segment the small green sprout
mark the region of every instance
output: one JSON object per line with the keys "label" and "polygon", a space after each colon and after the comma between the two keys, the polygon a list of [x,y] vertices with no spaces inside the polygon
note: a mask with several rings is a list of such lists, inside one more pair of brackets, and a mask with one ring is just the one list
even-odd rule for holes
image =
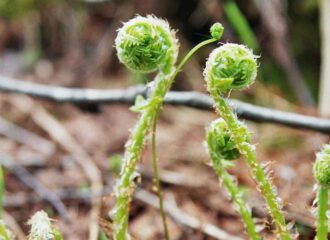
{"label": "small green sprout", "polygon": [[224,28],[221,23],[217,22],[212,25],[210,29],[210,33],[213,39],[219,40],[222,36],[224,31]]}
{"label": "small green sprout", "polygon": [[117,240],[122,240],[131,239],[128,230],[129,206],[135,186],[136,165],[140,158],[141,153],[146,141],[146,137],[148,134],[156,113],[161,106],[166,93],[170,88],[173,82],[176,69],[175,65],[178,53],[178,45],[175,33],[166,21],[152,16],[143,17],[139,15],[125,23],[119,30],[115,43],[118,56],[121,62],[130,69],[137,72],[148,72],[159,71],[155,78],[151,95],[147,100],[142,99],[137,101],[133,109],[141,114],[139,119],[132,131],[130,139],[127,142],[120,174],[116,189],[114,191],[116,198],[116,207],[110,212],[114,213],[114,226],[113,237]]}
{"label": "small green sprout", "polygon": [[223,95],[225,93],[232,90],[244,89],[253,83],[257,74],[257,67],[256,56],[249,49],[242,45],[234,44],[225,44],[214,50],[210,55],[204,71],[204,75],[208,90],[215,103],[215,107],[217,111],[225,121],[230,132],[230,140],[234,142],[241,155],[245,157],[249,165],[260,190],[264,197],[268,205],[268,209],[274,221],[279,238],[283,240],[289,240],[291,237],[282,212],[280,203],[274,189],[262,167],[256,158],[254,148],[250,143],[247,128],[240,122],[232,111]]}
{"label": "small green sprout", "polygon": [[247,230],[250,239],[255,240],[260,240],[261,238],[258,233],[257,229],[252,218],[251,211],[250,207],[247,204],[244,199],[244,192],[239,187],[236,180],[233,176],[228,173],[227,168],[234,166],[231,161],[239,158],[241,154],[237,148],[235,141],[233,141],[231,137],[231,133],[225,121],[220,118],[220,119],[213,121],[207,129],[206,133],[207,145],[208,150],[212,163],[213,167],[220,180],[229,193],[237,209],[241,216]]}
{"label": "small green sprout", "polygon": [[165,68],[169,71],[176,61],[178,53],[178,42],[175,36],[175,32],[171,29],[169,25],[165,20],[159,19],[150,15],[146,17],[138,16],[132,19],[123,25],[123,27],[118,30],[118,34],[115,43],[119,60],[130,69],[137,72],[145,72],[143,73],[153,72],[160,68]]}
{"label": "small green sprout", "polygon": [[28,224],[32,226],[31,227],[30,233],[28,239],[31,240],[62,240],[63,238],[60,232],[51,224],[51,220],[48,216],[47,213],[42,210],[35,213],[28,222]]}
{"label": "small green sprout", "polygon": [[[158,71],[152,85],[150,98],[146,99],[139,98],[132,109],[140,114],[140,117],[132,131],[130,138],[126,144],[120,176],[114,192],[116,199],[116,207],[110,212],[114,213],[114,239],[119,240],[131,239],[127,230],[128,226],[129,208],[135,186],[134,180],[136,175],[135,169],[137,163],[141,157],[141,152],[146,142],[147,136],[152,126],[153,132],[153,142],[155,142],[156,123],[165,95],[170,88],[175,78],[184,65],[188,60],[197,50],[206,45],[217,41],[221,36],[221,24],[214,25],[212,32],[213,37],[199,44],[190,51],[176,67],[176,62],[178,54],[178,41],[175,36],[175,31],[171,30],[167,22],[152,16],[143,17],[138,16],[125,23],[119,30],[115,43],[119,60],[130,69],[137,72],[147,72]],[[158,196],[160,199],[160,207],[163,217],[164,215],[161,202],[160,186],[157,171],[155,175]],[[153,159],[154,169],[158,169],[157,162],[155,144],[153,144]],[[169,239],[168,235],[165,230],[166,239]],[[166,224],[164,220],[164,230]]]}
{"label": "small green sprout", "polygon": [[208,87],[211,87],[215,89],[220,92],[226,92],[229,90],[234,90],[243,89],[247,87],[253,83],[256,77],[257,73],[257,66],[256,57],[251,50],[242,45],[234,44],[225,44],[220,47],[214,50],[210,55],[206,65],[204,72],[205,79],[208,83]]}
{"label": "small green sprout", "polygon": [[314,175],[319,185],[321,186],[329,189],[330,187],[330,145],[325,145],[322,151],[316,154],[316,161],[314,167]]}
{"label": "small green sprout", "polygon": [[328,212],[328,192],[330,188],[330,145],[325,145],[322,151],[316,154],[316,161],[314,167],[314,176],[318,183],[318,190],[317,199],[318,207],[317,226],[316,233],[317,231],[316,240],[327,240],[328,238],[329,225]]}
{"label": "small green sprout", "polygon": [[217,159],[231,160],[235,160],[239,158],[241,154],[236,146],[236,144],[231,137],[231,133],[228,129],[226,122],[221,118],[212,122],[208,129],[207,130],[207,142],[211,149],[213,149],[213,155],[214,153]]}

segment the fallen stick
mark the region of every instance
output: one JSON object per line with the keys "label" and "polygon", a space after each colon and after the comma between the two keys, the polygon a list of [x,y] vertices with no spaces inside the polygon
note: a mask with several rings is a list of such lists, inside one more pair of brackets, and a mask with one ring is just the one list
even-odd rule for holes
{"label": "fallen stick", "polygon": [[[137,95],[147,95],[149,90],[144,86],[137,86],[124,89],[113,89],[109,90],[91,89],[68,88],[55,86],[50,86],[28,82],[21,81],[6,77],[0,75],[0,91],[23,94],[46,99],[58,102],[65,102],[75,104],[101,104],[118,103],[133,104]],[[242,102],[238,100],[229,99],[229,104],[235,111],[239,117],[258,122],[274,123],[296,128],[307,129],[325,133],[330,133],[330,120],[326,119],[289,112],[266,108]],[[209,96],[205,94],[197,92],[184,92],[170,91],[165,98],[164,103],[175,105],[186,106],[199,109],[212,110],[213,102]]]}

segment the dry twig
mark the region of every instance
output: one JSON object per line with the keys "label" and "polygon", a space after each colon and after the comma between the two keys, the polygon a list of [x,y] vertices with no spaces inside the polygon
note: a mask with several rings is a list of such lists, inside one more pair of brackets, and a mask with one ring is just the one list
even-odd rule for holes
{"label": "dry twig", "polygon": [[[50,86],[20,81],[5,77],[0,76],[0,91],[7,92],[11,92],[29,95],[34,97],[38,97],[58,102],[66,102],[74,104],[93,104],[120,103],[133,104],[137,95],[147,95],[147,89],[143,86],[137,86],[126,89],[100,90],[94,89],[78,89]],[[239,117],[258,122],[275,123],[295,128],[307,129],[317,131],[324,133],[330,133],[330,120],[309,116],[256,106],[236,100],[230,99],[229,102],[230,106],[233,107]],[[213,102],[210,97],[205,94],[194,92],[178,92],[172,91],[167,94],[164,102],[168,104],[185,106],[208,110],[212,108]]]}

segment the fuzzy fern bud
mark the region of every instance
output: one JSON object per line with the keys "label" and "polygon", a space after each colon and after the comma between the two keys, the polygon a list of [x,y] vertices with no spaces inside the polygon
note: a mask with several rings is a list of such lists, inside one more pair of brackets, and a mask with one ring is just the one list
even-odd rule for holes
{"label": "fuzzy fern bud", "polygon": [[178,42],[175,36],[175,32],[170,27],[168,23],[164,20],[149,15],[145,17],[137,16],[124,24],[123,27],[119,29],[115,44],[119,60],[129,68],[134,71],[146,73],[155,71],[159,69],[169,72],[175,63],[178,55]]}
{"label": "fuzzy fern bud", "polygon": [[257,67],[256,56],[252,52],[252,51],[243,45],[235,44],[225,44],[220,47],[214,50],[210,55],[205,67],[204,73],[205,79],[207,83],[208,90],[211,92],[212,89],[220,93],[226,92],[230,90],[241,89],[245,88],[252,84],[256,78],[257,72]]}
{"label": "fuzzy fern bud", "polygon": [[28,222],[29,225],[31,225],[31,228],[28,240],[61,240],[63,239],[61,234],[57,229],[53,227],[51,223],[51,219],[48,217],[47,213],[42,210],[35,213]]}
{"label": "fuzzy fern bud", "polygon": [[234,160],[240,157],[240,153],[236,146],[236,143],[232,140],[231,135],[231,133],[228,128],[226,122],[222,119],[221,118],[212,122],[210,126],[207,129],[207,142],[209,147],[212,148],[212,152],[216,154],[217,154],[217,159]]}
{"label": "fuzzy fern bud", "polygon": [[221,23],[217,22],[212,25],[210,29],[210,33],[213,39],[219,40],[223,34],[224,30],[224,28]]}
{"label": "fuzzy fern bud", "polygon": [[249,49],[242,45],[234,44],[224,44],[212,52],[206,64],[204,75],[207,85],[208,90],[214,102],[217,112],[221,115],[230,130],[230,140],[236,142],[233,147],[237,148],[242,155],[246,160],[251,170],[260,190],[264,196],[268,206],[271,215],[274,221],[279,238],[283,240],[288,240],[292,239],[283,214],[281,210],[281,205],[278,201],[277,195],[275,194],[274,189],[262,167],[256,158],[254,148],[250,143],[247,129],[237,118],[228,104],[223,94],[231,90],[240,89],[247,87],[254,82],[257,72],[257,66],[256,57]]}
{"label": "fuzzy fern bud", "polygon": [[[232,137],[233,135],[224,119],[220,118],[212,122],[206,130],[207,136],[206,135],[208,149],[212,163],[214,169],[220,180],[230,195],[234,203],[236,208],[240,214],[244,222],[250,240],[259,240],[261,239],[259,235],[255,224],[252,218],[250,207],[247,204],[244,199],[244,194],[242,190],[238,186],[236,179],[231,175],[227,172],[227,168],[234,166],[231,162],[225,160],[234,160],[240,157],[240,153],[236,143]],[[246,138],[245,141],[247,141],[248,135],[244,134]]]}
{"label": "fuzzy fern bud", "polygon": [[319,184],[323,187],[330,189],[330,145],[325,145],[322,151],[316,154],[316,161],[314,167],[314,175]]}

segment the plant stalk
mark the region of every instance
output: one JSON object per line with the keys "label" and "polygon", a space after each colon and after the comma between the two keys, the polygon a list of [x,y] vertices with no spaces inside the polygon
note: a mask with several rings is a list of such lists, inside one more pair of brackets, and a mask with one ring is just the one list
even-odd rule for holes
{"label": "plant stalk", "polygon": [[328,205],[328,189],[322,186],[319,186],[318,194],[317,199],[318,197],[318,212],[317,223],[317,227],[316,231],[317,231],[316,239],[319,240],[327,240],[328,238],[328,219],[327,215]]}
{"label": "plant stalk", "polygon": [[170,238],[167,221],[166,214],[164,208],[163,194],[160,181],[159,168],[159,162],[157,157],[156,140],[156,133],[157,121],[159,113],[159,109],[158,108],[153,119],[152,134],[152,156],[153,166],[154,182],[156,187],[157,193],[159,200],[159,207],[161,215],[164,231],[165,238],[166,240],[170,240]]}
{"label": "plant stalk", "polygon": [[221,163],[216,165],[218,166],[213,166],[219,178],[219,180],[225,187],[229,193],[231,197],[232,200],[236,206],[238,211],[240,214],[244,223],[248,234],[251,240],[261,240],[261,238],[257,230],[251,215],[251,209],[246,203],[243,198],[243,192],[239,188],[234,177],[230,175],[227,171],[224,166],[222,166],[221,162],[226,161],[221,159],[217,159],[216,155],[212,153],[212,149],[210,154],[213,162],[220,162]]}
{"label": "plant stalk", "polygon": [[160,108],[166,93],[170,87],[173,81],[173,72],[169,75],[164,75],[161,71],[156,78],[154,89],[147,103],[146,109],[142,113],[131,134],[131,136],[126,146],[126,150],[124,155],[123,164],[120,176],[120,180],[115,190],[115,194],[117,198],[115,213],[115,240],[123,240],[130,239],[127,232],[129,212],[129,206],[135,186],[134,181],[136,176],[135,171],[136,164],[140,159],[140,154],[144,145],[151,125],[154,117],[155,109]]}
{"label": "plant stalk", "polygon": [[[153,120],[152,135],[152,156],[153,164],[154,180],[156,187],[157,191],[157,195],[159,199],[159,207],[163,224],[165,238],[166,240],[170,240],[166,215],[163,204],[163,195],[161,186],[160,182],[159,171],[159,162],[157,158],[156,144],[156,140],[157,122],[159,114],[160,108],[158,108],[155,114],[155,116]],[[202,47],[206,45],[214,42],[218,40],[212,38],[212,39],[207,40],[202,42],[194,47],[194,48],[190,50],[179,64],[174,74],[174,79],[176,76],[183,67],[188,60],[192,57],[194,53]]]}
{"label": "plant stalk", "polygon": [[246,158],[248,164],[253,174],[255,180],[268,205],[268,209],[272,217],[281,240],[290,240],[291,238],[289,231],[286,224],[284,216],[282,212],[280,204],[277,199],[274,189],[262,167],[256,158],[254,150],[250,143],[246,142],[245,138],[238,130],[242,128],[238,123],[236,116],[232,112],[229,106],[226,101],[216,89],[210,89],[210,93],[215,102],[217,110],[221,116],[226,122],[229,128],[232,132],[232,136],[233,140],[237,143],[237,147],[242,155]]}
{"label": "plant stalk", "polygon": [[115,190],[115,195],[117,199],[115,208],[113,212],[115,214],[114,227],[114,240],[125,240],[130,239],[127,229],[128,227],[129,207],[132,197],[132,193],[135,187],[134,180],[136,176],[135,169],[137,163],[140,159],[141,152],[146,141],[146,137],[152,124],[154,116],[156,110],[161,108],[165,95],[170,88],[175,78],[184,65],[197,50],[206,45],[217,41],[217,39],[210,39],[200,43],[192,49],[187,54],[180,63],[177,68],[173,66],[172,72],[166,74],[162,71],[159,72],[154,81],[154,88],[140,117],[132,131],[130,138],[126,145],[120,177],[120,179]]}

